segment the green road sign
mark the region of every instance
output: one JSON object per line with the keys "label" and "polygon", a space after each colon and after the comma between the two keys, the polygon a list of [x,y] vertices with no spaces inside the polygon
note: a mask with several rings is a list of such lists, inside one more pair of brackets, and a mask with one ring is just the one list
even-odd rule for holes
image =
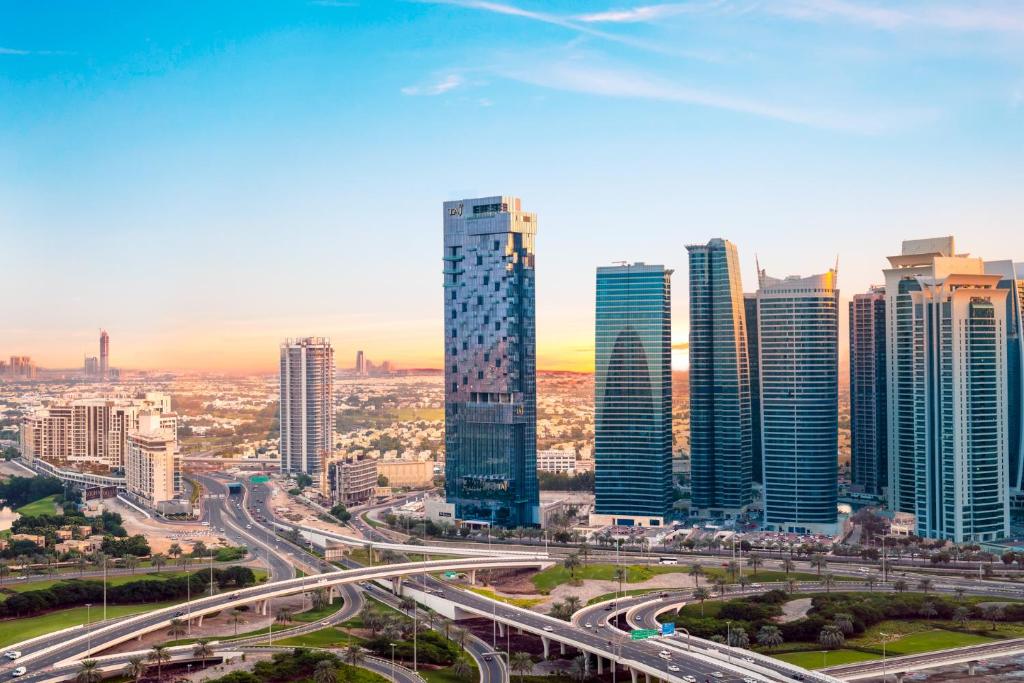
{"label": "green road sign", "polygon": [[444,575],[446,579],[453,579],[457,578],[458,574],[457,572],[453,571],[445,571]]}
{"label": "green road sign", "polygon": [[269,477],[265,475],[254,475],[250,477],[250,483],[266,483],[269,481]]}
{"label": "green road sign", "polygon": [[630,632],[631,640],[641,640],[659,635],[659,631],[654,629],[635,629]]}

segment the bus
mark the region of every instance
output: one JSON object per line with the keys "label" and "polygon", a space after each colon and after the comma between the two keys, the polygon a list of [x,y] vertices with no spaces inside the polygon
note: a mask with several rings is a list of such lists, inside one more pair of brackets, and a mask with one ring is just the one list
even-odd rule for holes
{"label": "bus", "polygon": [[675,557],[659,557],[658,561],[660,565],[677,565],[679,560]]}

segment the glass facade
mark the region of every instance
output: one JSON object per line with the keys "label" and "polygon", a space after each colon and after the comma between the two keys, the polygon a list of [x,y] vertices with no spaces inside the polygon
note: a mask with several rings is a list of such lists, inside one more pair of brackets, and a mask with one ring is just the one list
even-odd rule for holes
{"label": "glass facade", "polygon": [[838,293],[835,270],[825,274],[803,278],[774,279],[761,272],[758,296],[765,521],[769,529],[793,532],[835,533],[837,529],[838,421]]}
{"label": "glass facade", "polygon": [[611,515],[613,523],[632,524],[639,518],[648,518],[646,524],[660,523],[670,512],[672,476],[672,445],[671,414],[672,400],[670,278],[672,272],[659,265],[634,264],[623,266],[598,268],[596,285],[595,470],[596,515]]}
{"label": "glass facade", "polygon": [[534,256],[536,215],[522,211],[518,197],[490,197],[446,202],[443,206],[444,236],[444,304],[446,457],[445,484],[447,502],[454,504],[457,518],[502,526],[539,525],[539,496],[536,472],[536,390]]}
{"label": "glass facade", "polygon": [[333,401],[334,352],[328,339],[312,337],[286,341],[280,347],[280,446],[282,471],[318,475],[321,471],[324,460],[330,455],[333,445],[334,414]]}
{"label": "glass facade", "polygon": [[750,382],[751,428],[751,441],[752,481],[758,484],[763,484],[762,438],[761,413],[760,381],[757,300],[756,294],[744,294],[745,319],[747,336],[747,350]]}
{"label": "glass facade", "polygon": [[745,306],[736,246],[726,240],[713,239],[705,245],[688,245],[689,261],[690,327],[689,336],[690,430],[692,505],[695,510],[715,516],[740,514],[750,505],[752,497],[752,417]]}
{"label": "glass facade", "polygon": [[888,468],[887,405],[886,380],[887,376],[885,327],[886,315],[884,288],[874,288],[868,293],[855,295],[849,305],[851,449],[851,477],[856,491],[880,496],[887,485]]}

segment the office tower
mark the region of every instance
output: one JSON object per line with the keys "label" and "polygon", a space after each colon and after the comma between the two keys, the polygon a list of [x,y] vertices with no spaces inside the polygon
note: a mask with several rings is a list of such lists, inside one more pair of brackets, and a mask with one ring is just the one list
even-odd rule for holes
{"label": "office tower", "polygon": [[139,413],[137,429],[131,431],[127,437],[127,451],[125,461],[125,483],[127,492],[152,508],[162,502],[173,500],[180,491],[181,460],[177,452],[177,440],[174,431],[163,426],[160,412],[146,410]]}
{"label": "office tower", "polygon": [[751,444],[752,481],[756,484],[763,484],[762,441],[760,379],[757,301],[756,293],[745,293],[744,300],[747,353],[748,360],[750,387]]}
{"label": "office tower", "polygon": [[55,464],[70,465],[87,470],[113,470],[125,467],[128,434],[139,429],[139,416],[144,413],[157,413],[160,417],[160,427],[176,435],[177,417],[170,409],[170,397],[165,394],[150,392],[141,397],[124,397],[59,400],[23,420],[20,431],[22,455],[29,463],[38,458]]}
{"label": "office tower", "polygon": [[887,402],[886,380],[887,376],[885,320],[885,287],[873,287],[869,292],[855,295],[849,304],[851,445],[851,479],[856,491],[879,496],[887,486],[888,469]]}
{"label": "office tower", "polygon": [[355,373],[358,375],[363,376],[367,374],[366,369],[366,361],[364,353],[362,350],[358,350],[356,356],[355,369]]}
{"label": "office tower", "polygon": [[521,210],[520,198],[500,196],[445,202],[443,206],[444,240],[444,303],[446,458],[446,499],[455,506],[456,518],[506,526],[523,526],[540,524],[536,461],[535,255],[536,215]]}
{"label": "office tower", "polygon": [[751,402],[745,307],[736,246],[728,241],[716,238],[703,245],[688,245],[689,260],[690,326],[689,334],[690,432],[692,504],[697,511],[716,517],[739,515],[750,505],[752,496]]}
{"label": "office tower", "polygon": [[595,395],[595,508],[591,523],[630,526],[663,526],[670,512],[672,480],[671,466],[672,450],[671,409],[672,387],[671,364],[671,272],[662,265],[636,264],[597,268],[596,284]]}
{"label": "office tower", "polygon": [[892,510],[914,514],[917,508],[918,469],[924,459],[923,440],[919,438],[918,423],[923,418],[919,380],[921,375],[914,369],[924,361],[914,336],[913,293],[921,289],[919,278],[943,278],[952,273],[969,274],[983,274],[984,265],[981,259],[956,254],[954,237],[942,237],[903,241],[900,255],[888,257],[890,267],[884,270],[886,299],[887,427],[888,451],[888,505]]}
{"label": "office tower", "polygon": [[100,356],[99,357],[99,370],[100,378],[104,380],[108,378],[109,364],[109,335],[105,330],[101,330],[99,341]]}
{"label": "office tower", "polygon": [[985,272],[1001,276],[998,287],[1008,291],[1006,300],[1007,360],[1007,382],[1008,456],[1009,481],[1011,495],[1017,497],[1024,496],[1024,314],[1024,263],[1014,263],[1010,261],[985,262]]}
{"label": "office tower", "polygon": [[759,330],[765,522],[769,529],[797,533],[837,534],[838,416],[838,292],[835,270],[803,278],[796,276],[778,279],[759,273],[760,287],[757,293]]}
{"label": "office tower", "polygon": [[9,364],[7,366],[7,375],[10,380],[32,380],[36,379],[36,366],[32,361],[30,356],[11,356]]}
{"label": "office tower", "polygon": [[97,357],[93,356],[94,357],[85,357],[84,362],[84,374],[89,377],[97,377],[99,373],[99,361]]}
{"label": "office tower", "polygon": [[329,457],[333,446],[334,420],[333,398],[334,352],[329,339],[318,337],[308,337],[285,341],[280,347],[280,451],[282,472],[320,475],[322,462]]}

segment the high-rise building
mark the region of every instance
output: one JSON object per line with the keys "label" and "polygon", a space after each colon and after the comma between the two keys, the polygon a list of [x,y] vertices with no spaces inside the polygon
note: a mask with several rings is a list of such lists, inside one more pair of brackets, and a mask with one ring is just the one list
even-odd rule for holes
{"label": "high-rise building", "polygon": [[367,373],[366,361],[364,353],[362,350],[358,350],[356,356],[355,366],[354,370],[357,375],[361,376],[365,376]]}
{"label": "high-rise building", "polygon": [[9,379],[14,380],[32,380],[36,379],[36,366],[32,361],[30,356],[11,356],[10,361],[6,368],[6,374]]}
{"label": "high-rise building", "polygon": [[887,405],[886,316],[884,287],[874,287],[869,292],[855,295],[849,304],[851,446],[851,481],[856,491],[879,496],[887,486],[888,468]]}
{"label": "high-rise building", "polygon": [[671,272],[662,265],[636,264],[598,268],[596,286],[595,391],[595,505],[592,523],[631,526],[663,526],[671,509],[672,460],[671,402],[672,398],[671,353]]}
{"label": "high-rise building", "polygon": [[762,439],[760,381],[759,350],[758,336],[759,331],[756,293],[745,293],[744,298],[745,319],[747,338],[747,350],[750,384],[751,444],[752,479],[755,484],[763,484]]}
{"label": "high-rise building", "polygon": [[446,461],[446,499],[455,506],[457,518],[506,526],[539,525],[539,495],[536,471],[535,238],[537,226],[535,214],[522,211],[519,197],[499,196],[444,202],[443,222]]}
{"label": "high-rise building", "polygon": [[180,493],[181,461],[177,449],[177,439],[174,431],[164,426],[161,413],[145,409],[138,415],[137,428],[129,432],[127,439],[127,450],[125,460],[125,482],[127,491],[152,508],[163,502],[172,500]]}
{"label": "high-rise building", "polygon": [[345,457],[329,461],[321,474],[322,482],[321,490],[324,490],[333,502],[348,506],[358,505],[369,501],[378,482],[377,460],[366,457]]}
{"label": "high-rise building", "polygon": [[99,359],[95,356],[90,357],[88,356],[84,358],[83,370],[86,377],[98,377],[99,373]]}
{"label": "high-rise building", "polygon": [[72,399],[58,401],[26,418],[23,422],[20,434],[23,457],[30,462],[37,458],[58,464],[72,464],[83,468],[113,470],[125,467],[128,434],[139,429],[140,414],[154,412],[160,416],[160,428],[176,434],[177,417],[170,409],[170,397],[165,394],[150,392],[141,397],[127,397]]}
{"label": "high-rise building", "polygon": [[280,450],[282,471],[290,473],[302,473],[319,476],[323,462],[329,458],[333,448],[334,420],[333,395],[334,365],[334,352],[329,339],[320,336],[286,340],[280,347]]}
{"label": "high-rise building", "polygon": [[101,330],[99,341],[99,370],[100,378],[104,380],[108,378],[109,364],[109,335],[105,330]]}
{"label": "high-rise building", "polygon": [[823,274],[806,277],[792,276],[782,279],[768,277],[762,270],[759,274],[760,287],[757,293],[759,331],[765,523],[769,529],[788,532],[833,534],[837,532],[838,420],[838,354],[839,292],[836,286],[836,272],[832,270]]}
{"label": "high-rise building", "polygon": [[915,460],[916,521],[917,535],[960,543],[995,541],[1009,536],[1009,493],[1008,458],[1006,290],[998,287],[1000,275],[952,273],[940,278],[917,276],[918,290],[910,291],[909,338],[917,352],[912,365],[900,371],[910,373],[917,409],[913,425],[900,425],[911,430],[912,450]]}
{"label": "high-rise building", "polygon": [[742,289],[737,248],[731,242],[716,238],[703,245],[688,245],[689,259],[690,327],[689,334],[690,434],[692,505],[695,510],[717,517],[738,515],[746,510],[752,499],[752,457],[750,373],[744,296]]}
{"label": "high-rise building", "polygon": [[884,270],[886,299],[887,427],[888,451],[888,506],[895,511],[912,514],[917,511],[918,483],[918,469],[925,456],[920,432],[923,416],[919,381],[920,373],[914,369],[924,361],[913,327],[915,321],[913,294],[921,289],[919,278],[943,278],[951,274],[983,274],[984,265],[981,259],[957,254],[953,236],[903,241],[900,255],[888,257],[890,268]]}
{"label": "high-rise building", "polygon": [[1007,391],[1008,447],[1010,492],[1019,502],[1024,493],[1024,263],[1015,263],[1008,261],[985,262],[985,273],[1000,275],[999,288],[1008,290],[1006,301],[1007,361]]}

